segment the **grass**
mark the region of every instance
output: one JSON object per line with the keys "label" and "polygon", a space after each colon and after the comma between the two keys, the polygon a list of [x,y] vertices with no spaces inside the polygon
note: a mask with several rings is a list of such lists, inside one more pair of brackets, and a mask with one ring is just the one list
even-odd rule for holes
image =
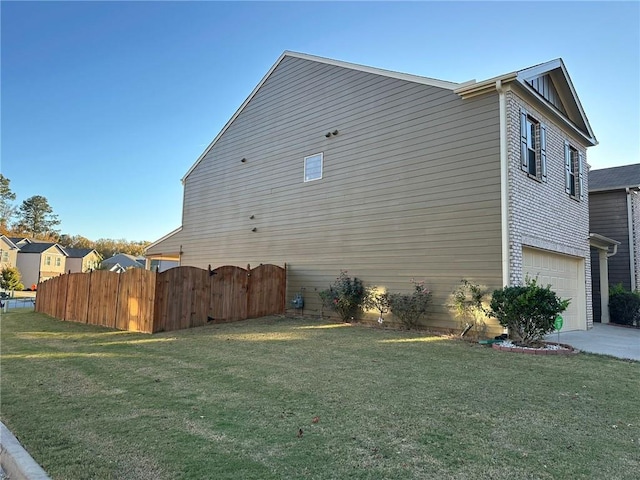
{"label": "grass", "polygon": [[640,468],[639,363],[586,354],[568,357],[519,355],[425,334],[275,317],[154,335],[136,334],[59,321],[31,311],[17,311],[1,317],[1,417],[53,479],[431,479],[635,479]]}

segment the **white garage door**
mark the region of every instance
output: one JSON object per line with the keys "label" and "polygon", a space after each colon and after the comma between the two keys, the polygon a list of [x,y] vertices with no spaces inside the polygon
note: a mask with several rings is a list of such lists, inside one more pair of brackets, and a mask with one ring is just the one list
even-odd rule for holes
{"label": "white garage door", "polygon": [[569,307],[562,315],[564,321],[561,332],[572,330],[586,330],[586,304],[584,270],[584,260],[578,258],[530,248],[523,248],[523,268],[524,274],[532,278],[538,278],[538,284],[542,286],[551,285],[551,289],[561,298],[571,300]]}

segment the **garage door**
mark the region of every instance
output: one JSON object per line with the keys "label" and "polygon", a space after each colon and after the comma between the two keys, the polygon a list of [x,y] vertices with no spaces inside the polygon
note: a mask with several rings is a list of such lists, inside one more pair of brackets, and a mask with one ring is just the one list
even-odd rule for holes
{"label": "garage door", "polygon": [[560,297],[564,299],[570,299],[571,303],[568,308],[563,314],[564,324],[561,331],[578,330],[586,330],[586,305],[584,271],[584,260],[578,258],[535,249],[523,248],[523,268],[524,274],[532,278],[538,278],[538,284],[543,286],[550,285],[552,290]]}

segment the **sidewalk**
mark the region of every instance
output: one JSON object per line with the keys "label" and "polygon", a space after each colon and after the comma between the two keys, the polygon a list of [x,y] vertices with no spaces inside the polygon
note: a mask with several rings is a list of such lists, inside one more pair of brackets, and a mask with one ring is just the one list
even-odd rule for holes
{"label": "sidewalk", "polygon": [[0,479],[5,478],[9,480],[50,480],[50,478],[38,463],[37,464],[29,454],[22,446],[17,439],[4,424],[0,421],[0,462],[1,466],[0,470],[1,474]]}

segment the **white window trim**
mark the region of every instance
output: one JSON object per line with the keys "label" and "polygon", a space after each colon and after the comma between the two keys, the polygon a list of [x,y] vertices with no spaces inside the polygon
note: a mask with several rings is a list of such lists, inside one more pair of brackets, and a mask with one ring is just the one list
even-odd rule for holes
{"label": "white window trim", "polygon": [[[546,147],[546,125],[528,113],[525,109],[520,109],[520,125],[521,147],[520,155],[521,159],[521,169],[526,172],[528,176],[542,182],[547,182]],[[532,175],[529,171],[528,146],[527,142],[530,138],[530,133],[527,127],[527,121],[535,123],[538,136],[536,143],[536,175]]]}
{"label": "white window trim", "polygon": [[[572,198],[576,200],[584,200],[584,172],[583,168],[584,160],[584,155],[579,149],[571,144],[566,140],[564,146],[565,156],[565,192]],[[572,162],[571,151],[577,152],[577,171],[573,171],[575,195],[571,195],[571,170]]]}
{"label": "white window trim", "polygon": [[[323,151],[318,153],[304,157],[304,181],[305,183],[313,181],[323,179]],[[308,162],[312,160],[316,160],[319,156],[320,168],[319,176],[311,178],[308,177],[307,170]]]}

